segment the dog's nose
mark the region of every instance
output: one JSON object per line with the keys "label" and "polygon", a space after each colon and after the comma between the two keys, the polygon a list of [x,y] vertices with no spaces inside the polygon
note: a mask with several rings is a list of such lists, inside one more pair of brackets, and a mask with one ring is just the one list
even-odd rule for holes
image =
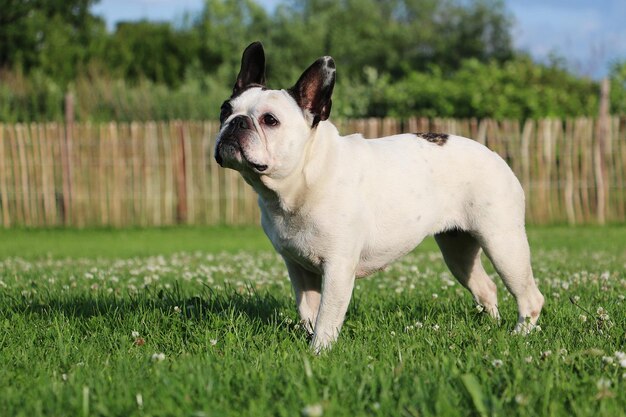
{"label": "dog's nose", "polygon": [[251,119],[247,116],[243,115],[238,115],[232,119],[230,123],[234,128],[242,130],[253,129],[252,123]]}

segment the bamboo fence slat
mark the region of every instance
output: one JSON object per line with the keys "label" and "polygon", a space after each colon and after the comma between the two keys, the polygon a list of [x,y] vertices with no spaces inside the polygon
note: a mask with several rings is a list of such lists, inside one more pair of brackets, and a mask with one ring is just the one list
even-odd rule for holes
{"label": "bamboo fence slat", "polygon": [[8,173],[8,162],[5,156],[5,125],[0,123],[0,210],[2,214],[2,223],[5,228],[11,227],[11,214],[9,208],[9,202],[8,190],[9,186],[7,181]]}

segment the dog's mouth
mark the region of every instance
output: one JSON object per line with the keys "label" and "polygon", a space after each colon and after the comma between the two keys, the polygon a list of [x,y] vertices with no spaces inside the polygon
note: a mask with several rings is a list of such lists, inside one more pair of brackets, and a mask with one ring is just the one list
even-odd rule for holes
{"label": "dog's mouth", "polygon": [[264,172],[268,169],[268,165],[264,164],[257,163],[251,160],[246,154],[241,146],[237,141],[233,140],[229,140],[227,141],[222,141],[216,149],[215,160],[220,166],[224,167],[224,159],[222,155],[226,149],[230,148],[233,155],[239,154],[242,160],[254,170],[260,173]]}

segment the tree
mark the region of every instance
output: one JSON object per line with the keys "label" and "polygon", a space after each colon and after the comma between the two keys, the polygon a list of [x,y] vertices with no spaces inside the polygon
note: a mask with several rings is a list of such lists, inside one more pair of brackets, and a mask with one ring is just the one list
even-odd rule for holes
{"label": "tree", "polygon": [[155,82],[175,86],[179,85],[184,79],[187,68],[197,60],[199,44],[197,39],[189,30],[174,30],[170,24],[145,21],[119,23],[108,41],[105,53],[105,60],[110,72],[117,76],[128,80],[135,81],[145,77]]}
{"label": "tree", "polygon": [[206,0],[204,8],[195,22],[193,29],[199,41],[198,57],[202,68],[205,72],[212,74],[225,82],[233,82],[239,68],[241,52],[248,44],[256,40],[267,40],[272,24],[265,10],[253,0]]}
{"label": "tree", "polygon": [[609,75],[611,83],[611,87],[610,91],[611,97],[611,104],[610,111],[615,114],[626,115],[626,60],[616,62],[612,66]]}
{"label": "tree", "polygon": [[90,7],[98,0],[0,0],[0,62],[0,68],[20,68],[27,73],[36,69],[44,72],[55,79],[67,82],[76,77],[79,68],[93,58],[93,43],[105,37],[104,22],[90,13]]}
{"label": "tree", "polygon": [[365,78],[364,68],[372,67],[382,74],[390,74],[393,78],[401,77],[415,70],[425,70],[434,64],[445,71],[454,72],[465,58],[475,58],[485,62],[495,59],[501,62],[511,57],[513,53],[508,29],[510,20],[505,12],[502,1],[496,0],[456,1],[416,0],[293,0],[279,7],[275,17],[275,26],[270,38],[274,50],[278,46],[281,62],[290,62],[302,67],[321,55],[330,54],[340,63],[339,76]]}

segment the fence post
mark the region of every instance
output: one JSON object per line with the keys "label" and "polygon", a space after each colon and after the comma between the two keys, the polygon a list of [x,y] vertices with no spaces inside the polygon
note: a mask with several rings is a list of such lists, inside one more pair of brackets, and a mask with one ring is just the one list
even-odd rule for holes
{"label": "fence post", "polygon": [[71,221],[72,169],[71,159],[72,143],[74,120],[74,98],[72,93],[68,92],[65,96],[65,129],[64,142],[61,147],[61,156],[63,179],[63,183],[62,187],[63,191],[63,225],[69,225]]}
{"label": "fence post", "polygon": [[179,157],[176,169],[177,199],[177,223],[186,223],[188,214],[187,199],[186,161],[185,148],[185,136],[182,122],[175,121],[179,136]]}
{"label": "fence post", "polygon": [[606,142],[609,138],[610,132],[609,102],[610,82],[606,77],[601,83],[599,113],[596,129],[596,141],[594,149],[594,158],[596,185],[597,209],[597,219],[599,224],[605,224],[607,207],[606,203],[608,199],[608,188],[605,156],[606,148]]}
{"label": "fence post", "polygon": [[7,161],[5,155],[4,149],[5,145],[4,136],[4,125],[0,122],[0,200],[2,215],[2,222],[4,227],[7,228],[11,226],[11,219],[10,215],[9,210],[7,175],[7,170],[8,168],[6,163]]}

